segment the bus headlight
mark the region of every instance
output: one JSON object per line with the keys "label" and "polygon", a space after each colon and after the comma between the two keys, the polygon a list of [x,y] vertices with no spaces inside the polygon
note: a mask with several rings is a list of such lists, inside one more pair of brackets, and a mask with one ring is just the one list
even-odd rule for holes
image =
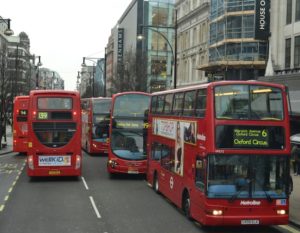
{"label": "bus headlight", "polygon": [[80,155],[76,155],[76,160],[75,169],[79,169],[81,165],[81,159]]}
{"label": "bus headlight", "polygon": [[33,170],[34,168],[33,157],[34,156],[30,155],[27,157],[27,161],[29,169]]}
{"label": "bus headlight", "polygon": [[213,210],[212,213],[212,215],[217,216],[219,216],[223,214],[223,211],[221,210]]}
{"label": "bus headlight", "polygon": [[281,210],[277,210],[277,214],[280,215],[285,215],[286,214],[286,210],[280,209]]}
{"label": "bus headlight", "polygon": [[113,168],[117,166],[119,164],[114,160],[109,160],[108,162],[109,166],[111,166]]}
{"label": "bus headlight", "polygon": [[218,209],[215,209],[211,210],[207,210],[206,213],[214,216],[219,216],[223,215],[223,211]]}

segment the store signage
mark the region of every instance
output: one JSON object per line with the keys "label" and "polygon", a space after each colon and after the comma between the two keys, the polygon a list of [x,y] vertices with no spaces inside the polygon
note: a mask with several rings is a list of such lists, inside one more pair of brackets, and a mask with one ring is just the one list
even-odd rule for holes
{"label": "store signage", "polygon": [[124,43],[124,28],[118,28],[117,46],[117,58],[118,62],[122,62],[123,61],[123,57]]}
{"label": "store signage", "polygon": [[255,15],[255,39],[264,40],[268,40],[270,29],[270,0],[256,0]]}

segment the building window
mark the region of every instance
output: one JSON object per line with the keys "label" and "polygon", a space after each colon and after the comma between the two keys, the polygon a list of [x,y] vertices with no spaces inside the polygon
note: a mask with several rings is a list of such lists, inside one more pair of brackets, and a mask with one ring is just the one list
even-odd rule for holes
{"label": "building window", "polygon": [[166,76],[167,72],[166,59],[166,57],[160,56],[153,56],[151,59],[151,74],[153,75],[157,75]]}
{"label": "building window", "polygon": [[158,29],[156,30],[160,32],[152,31],[151,49],[151,50],[166,51],[168,50],[168,45],[165,38],[167,38],[167,36],[166,32],[159,31]]}
{"label": "building window", "polygon": [[152,14],[152,25],[155,26],[168,26],[168,8],[157,7],[153,7]]}
{"label": "building window", "polygon": [[287,0],[287,4],[286,19],[286,24],[291,24],[292,20],[292,0]]}
{"label": "building window", "polygon": [[198,44],[198,40],[196,39],[198,39],[197,34],[197,30],[196,26],[193,30],[193,46],[196,46]]}
{"label": "building window", "polygon": [[295,37],[294,53],[294,66],[295,68],[300,67],[300,36],[296,36],[298,37]]}
{"label": "building window", "polygon": [[290,68],[291,56],[291,38],[287,38],[289,39],[286,39],[285,48],[285,68]]}
{"label": "building window", "polygon": [[300,19],[300,1],[298,0],[296,2],[296,8],[295,21],[299,21]]}

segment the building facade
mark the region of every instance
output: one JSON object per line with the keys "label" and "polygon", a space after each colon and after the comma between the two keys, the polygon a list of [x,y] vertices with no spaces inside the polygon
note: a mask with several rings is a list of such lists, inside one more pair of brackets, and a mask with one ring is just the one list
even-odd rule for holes
{"label": "building facade", "polygon": [[208,63],[208,50],[209,28],[209,18],[210,0],[176,0],[177,22],[177,82],[177,86],[180,87],[207,82],[207,78],[204,71],[196,69],[200,66]]}
{"label": "building facade", "polygon": [[292,113],[300,114],[300,63],[300,1],[294,0],[288,0],[284,1],[278,0],[271,0],[271,36],[269,42],[270,44],[269,63],[271,67],[271,72],[265,75],[265,77],[260,77],[260,80],[284,84],[289,88],[289,93]]}
{"label": "building facade", "polygon": [[[174,0],[148,0],[133,0],[118,21],[115,27],[113,28],[111,37],[113,41],[107,45],[109,57],[113,59],[112,78],[107,74],[107,81],[111,86],[111,93],[128,90],[138,90],[151,92],[159,90],[171,89],[174,72],[174,59],[175,55],[174,46]],[[111,45],[113,45],[113,53],[111,54]]]}
{"label": "building facade", "polygon": [[241,0],[242,1],[230,0],[210,0],[210,7],[209,40],[209,54],[208,63],[203,65],[199,65],[199,69],[206,71],[210,80],[243,80],[256,79],[264,74],[266,66],[267,54],[268,38],[258,38],[262,33],[258,34],[257,29],[261,28],[254,20],[259,18],[260,7],[255,5],[263,2],[268,5],[264,9],[266,14],[264,19],[258,22],[263,22],[269,27],[269,20],[267,15],[269,11],[269,1]]}

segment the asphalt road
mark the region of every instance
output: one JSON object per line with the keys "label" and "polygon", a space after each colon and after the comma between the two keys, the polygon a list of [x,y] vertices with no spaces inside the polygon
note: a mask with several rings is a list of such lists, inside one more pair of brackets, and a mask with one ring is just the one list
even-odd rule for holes
{"label": "asphalt road", "polygon": [[147,184],[143,176],[123,176],[110,179],[106,171],[106,157],[91,156],[84,154],[83,175],[79,179],[69,178],[42,178],[31,180],[27,177],[24,167],[25,157],[10,154],[4,157],[0,155],[0,233],[108,233],[197,233],[201,232],[218,233],[257,233],[261,232],[268,233],[295,233],[299,231],[289,226],[245,228],[238,227],[224,228],[225,227],[203,229],[195,222],[187,220],[179,210],[162,196],[155,193]]}

